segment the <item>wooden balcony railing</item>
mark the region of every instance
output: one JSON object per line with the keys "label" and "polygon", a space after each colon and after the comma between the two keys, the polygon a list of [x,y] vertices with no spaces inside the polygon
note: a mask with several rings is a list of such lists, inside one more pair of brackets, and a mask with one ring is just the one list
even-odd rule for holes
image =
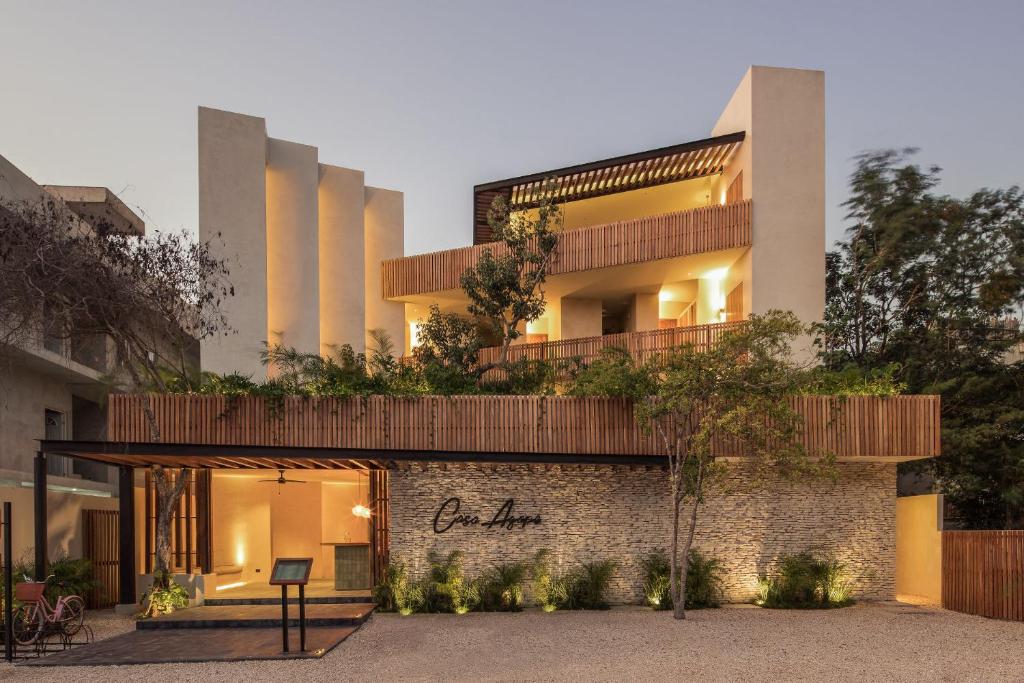
{"label": "wooden balcony railing", "polygon": [[[656,435],[646,433],[636,424],[631,403],[625,399],[555,396],[455,396],[319,398],[290,397],[277,402],[258,397],[149,394],[148,399],[155,414],[162,443],[374,449],[386,460],[388,450],[406,450],[493,454],[504,453],[631,455],[662,456],[664,447]],[[939,396],[853,397],[802,396],[789,399],[805,420],[802,441],[811,450],[828,452],[839,459],[893,462],[939,455]],[[146,395],[113,395],[109,397],[108,434],[111,441],[152,442],[143,407]],[[723,439],[713,446],[719,456],[743,457],[736,448]]]}
{"label": "wooden balcony railing", "polygon": [[[692,344],[702,351],[708,349],[726,332],[742,326],[743,321],[735,321],[647,331],[615,334],[536,343],[515,344],[509,347],[509,360],[514,361],[522,359],[555,361],[577,358],[587,364],[599,357],[602,349],[614,347],[623,348],[635,358],[642,361],[655,354],[664,352],[684,344]],[[496,361],[500,352],[500,347],[488,347],[480,351],[480,363],[485,364]]]}
{"label": "wooden balcony railing", "polygon": [[[562,234],[549,271],[550,275],[617,266],[751,245],[751,201],[746,200],[732,204],[712,206],[566,231]],[[388,298],[458,289],[461,274],[476,262],[485,249],[491,249],[496,255],[504,251],[500,242],[423,254],[382,262],[383,295]]]}

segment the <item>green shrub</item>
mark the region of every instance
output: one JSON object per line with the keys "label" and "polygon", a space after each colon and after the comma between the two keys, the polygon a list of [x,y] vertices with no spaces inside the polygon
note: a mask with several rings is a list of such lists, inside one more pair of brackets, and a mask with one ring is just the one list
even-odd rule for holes
{"label": "green shrub", "polygon": [[142,601],[144,608],[140,616],[144,618],[153,617],[163,614],[170,614],[176,610],[188,607],[189,597],[186,588],[174,582],[169,572],[154,572],[154,580],[152,586],[143,596]]}
{"label": "green shrub", "polygon": [[[687,582],[686,609],[696,609],[718,607],[721,601],[721,565],[717,559],[707,556],[695,549],[690,551],[690,557],[687,569]],[[670,567],[670,558],[664,549],[657,549],[641,559],[641,566],[644,572],[643,588],[648,605],[657,610],[673,609],[674,601],[671,592]]]}
{"label": "green shrub", "polygon": [[644,573],[643,588],[647,604],[656,610],[666,610],[672,608],[672,602],[670,572],[670,560],[665,550],[660,548],[653,551],[641,559],[640,563]]}
{"label": "green shrub", "polygon": [[762,576],[759,580],[759,594],[756,603],[767,608],[794,609],[823,609],[845,606],[852,603],[850,595],[852,587],[844,565],[832,556],[820,558],[808,551],[793,555],[785,555],[780,558],[777,572],[772,576]]}
{"label": "green shrub", "polygon": [[556,580],[557,592],[564,596],[563,603],[557,606],[567,609],[607,609],[609,605],[606,595],[617,564],[611,560],[605,560],[586,563],[571,571],[559,580]]}
{"label": "green shrub", "polygon": [[488,611],[521,611],[524,600],[524,584],[530,568],[528,564],[520,562],[500,564],[484,574],[478,581],[480,604],[481,609]]}
{"label": "green shrub", "polygon": [[818,570],[818,580],[822,596],[827,603],[838,606],[851,603],[852,583],[849,578],[844,565],[832,556],[819,561]]}
{"label": "green shrub", "polygon": [[531,585],[534,600],[544,611],[549,612],[559,609],[607,609],[609,605],[606,595],[617,564],[613,560],[608,560],[586,563],[559,575],[555,574],[552,569],[549,550],[541,549],[536,555],[530,567]]}
{"label": "green shrub", "polygon": [[687,588],[685,606],[688,609],[715,608],[720,606],[721,602],[722,589],[721,564],[717,559],[703,554],[696,550],[691,550],[689,558],[687,573]]}
{"label": "green shrub", "polygon": [[545,612],[551,612],[557,609],[566,599],[565,583],[559,580],[553,575],[551,566],[550,551],[546,549],[540,549],[536,554],[530,567],[531,579],[531,587],[534,600]]}
{"label": "green shrub", "polygon": [[383,581],[373,588],[373,598],[379,609],[385,612],[398,612],[403,615],[409,615],[424,608],[425,598],[423,587],[409,579],[406,565],[398,560],[388,563]]}
{"label": "green shrub", "polygon": [[463,572],[463,561],[464,553],[460,551],[451,551],[444,559],[432,552],[428,557],[430,568],[428,577],[425,583],[425,606],[427,611],[436,612],[452,612],[458,614],[463,614],[469,611],[479,603],[479,587],[476,582],[466,581]]}

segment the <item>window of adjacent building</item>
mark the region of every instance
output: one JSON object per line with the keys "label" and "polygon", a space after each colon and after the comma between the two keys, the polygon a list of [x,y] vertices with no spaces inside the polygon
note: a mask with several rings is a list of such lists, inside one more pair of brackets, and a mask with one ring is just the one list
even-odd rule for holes
{"label": "window of adjacent building", "polygon": [[[48,440],[59,440],[65,438],[65,413],[47,408],[44,413],[44,438]],[[47,459],[47,468],[48,474],[59,476],[72,476],[72,460],[63,456],[49,455]]]}

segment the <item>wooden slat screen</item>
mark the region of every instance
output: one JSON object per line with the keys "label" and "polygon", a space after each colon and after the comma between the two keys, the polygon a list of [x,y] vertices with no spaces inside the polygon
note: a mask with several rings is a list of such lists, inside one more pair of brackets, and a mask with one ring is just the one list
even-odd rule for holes
{"label": "wooden slat screen", "polygon": [[375,585],[383,580],[389,560],[390,494],[388,472],[380,469],[369,471],[370,482],[371,532],[372,566],[372,577]]}
{"label": "wooden slat screen", "polygon": [[[746,200],[732,204],[712,206],[566,231],[561,236],[549,270],[550,275],[637,263],[751,245],[751,201]],[[498,255],[504,251],[504,244],[489,243],[383,261],[382,266],[383,295],[388,298],[458,289],[462,272],[476,263],[485,248]]]}
{"label": "wooden slat screen", "polygon": [[993,618],[1024,621],[1024,530],[985,530],[981,531],[942,531],[942,606],[947,609]]}
{"label": "wooden slat screen", "polygon": [[735,177],[728,187],[726,194],[726,203],[731,203],[743,200],[743,174],[741,170]]}
{"label": "wooden slat screen", "polygon": [[474,193],[474,222],[473,241],[474,245],[485,244],[493,241],[493,233],[488,220],[488,214],[494,200],[499,196],[503,196],[507,203],[510,198],[512,188],[498,190],[491,190]]}
{"label": "wooden slat screen", "polygon": [[727,294],[725,303],[726,321],[731,322],[743,320],[743,283],[740,282]]}
{"label": "wooden slat screen", "polygon": [[115,510],[88,510],[82,510],[82,521],[83,537],[82,556],[91,562],[94,579],[98,582],[98,586],[83,596],[89,609],[101,609],[113,607],[117,602],[119,595],[119,513]]}
{"label": "wooden slat screen", "polygon": [[[536,343],[513,344],[509,349],[509,361],[525,359],[555,361],[579,358],[588,364],[599,357],[602,349],[616,347],[625,349],[635,358],[641,361],[684,344],[692,344],[701,350],[709,349],[725,332],[736,329],[744,323],[740,321],[735,323],[719,323],[615,334]],[[479,357],[481,363],[495,362],[500,354],[500,347],[489,347],[481,350]]]}
{"label": "wooden slat screen", "polygon": [[[278,405],[259,397],[150,394],[150,399],[164,443],[247,445],[281,445],[301,447],[427,450],[498,453],[578,453],[620,455],[663,455],[662,447],[655,435],[645,434],[635,423],[631,402],[619,398],[551,396],[454,396],[322,398],[288,397]],[[896,460],[939,455],[939,396],[853,397],[802,396],[789,399],[805,420],[803,442],[810,449],[827,451],[842,459]],[[111,441],[151,442],[141,395],[110,395],[107,430]],[[716,454],[723,457],[743,455],[727,443],[716,443]]]}

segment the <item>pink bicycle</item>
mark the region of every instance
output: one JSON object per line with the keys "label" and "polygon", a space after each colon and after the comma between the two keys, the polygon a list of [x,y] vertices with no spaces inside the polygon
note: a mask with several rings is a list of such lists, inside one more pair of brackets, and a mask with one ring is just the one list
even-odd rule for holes
{"label": "pink bicycle", "polygon": [[33,582],[29,581],[17,583],[15,587],[15,598],[18,603],[12,621],[14,639],[20,645],[27,646],[35,643],[45,636],[58,635],[65,640],[69,640],[82,629],[84,620],[85,604],[82,598],[76,595],[62,596],[58,597],[54,605],[50,604],[44,593],[48,582],[55,577],[51,575],[41,582]]}

